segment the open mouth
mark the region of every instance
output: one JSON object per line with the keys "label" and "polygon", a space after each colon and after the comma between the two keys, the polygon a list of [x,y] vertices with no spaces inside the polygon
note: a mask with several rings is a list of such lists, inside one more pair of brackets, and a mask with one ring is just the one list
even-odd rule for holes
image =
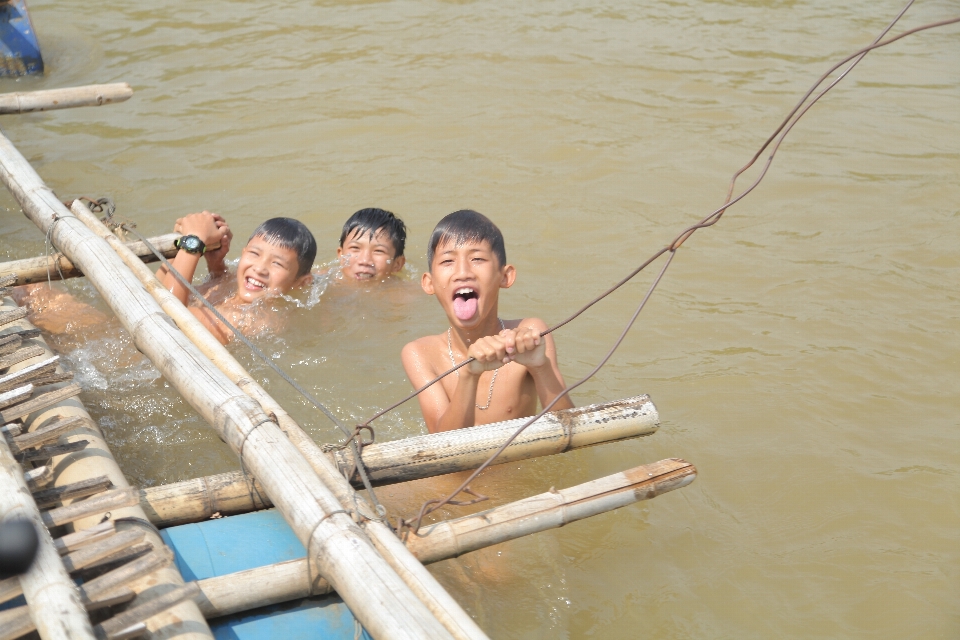
{"label": "open mouth", "polygon": [[468,320],[474,317],[477,312],[479,295],[471,288],[459,288],[454,294],[453,306],[456,317],[462,321]]}
{"label": "open mouth", "polygon": [[252,277],[247,276],[245,280],[246,284],[246,288],[249,290],[258,290],[262,291],[267,289],[267,284],[263,282]]}

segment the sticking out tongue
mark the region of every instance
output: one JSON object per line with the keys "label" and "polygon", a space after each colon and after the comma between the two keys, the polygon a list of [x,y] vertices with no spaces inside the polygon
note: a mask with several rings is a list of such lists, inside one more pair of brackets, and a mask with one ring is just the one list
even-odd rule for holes
{"label": "sticking out tongue", "polygon": [[475,297],[466,298],[458,296],[453,301],[454,312],[457,318],[463,321],[469,320],[477,313],[478,299]]}

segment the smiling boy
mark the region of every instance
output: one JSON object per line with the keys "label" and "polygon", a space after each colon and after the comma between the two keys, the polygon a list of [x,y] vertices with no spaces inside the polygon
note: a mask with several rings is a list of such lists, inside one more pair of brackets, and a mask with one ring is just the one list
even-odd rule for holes
{"label": "smiling boy", "polygon": [[[427,294],[436,296],[447,317],[450,327],[439,335],[423,337],[407,344],[401,354],[403,366],[414,388],[419,388],[445,371],[469,357],[476,359],[418,395],[427,428],[432,433],[534,415],[539,401],[545,407],[566,388],[557,363],[556,349],[551,335],[540,335],[547,327],[541,319],[501,320],[498,314],[499,289],[512,287],[516,277],[516,269],[507,263],[502,233],[488,218],[472,210],[461,210],[444,217],[434,229],[428,247],[428,271],[422,275],[421,286]],[[565,395],[553,406],[554,410],[573,407],[569,397]]]}
{"label": "smiling boy", "polygon": [[[201,291],[230,323],[246,331],[256,331],[271,321],[253,303],[265,298],[278,296],[309,283],[317,246],[312,233],[300,222],[291,218],[271,218],[256,228],[241,253],[235,278],[236,290],[232,295],[217,296],[212,289],[223,288],[222,280],[227,274],[225,260],[233,234],[221,216],[204,210],[177,220],[174,231],[184,234],[179,241],[179,251],[171,263],[184,278],[191,282],[202,255],[206,260],[213,281]],[[233,336],[232,332],[205,307],[191,307],[190,311],[225,345]],[[186,305],[190,294],[164,266],[157,273],[158,280]],[[207,251],[205,247],[218,245],[218,249]]]}
{"label": "smiling boy", "polygon": [[400,271],[405,263],[404,253],[406,234],[405,224],[391,212],[377,208],[365,208],[354,213],[343,226],[337,255],[340,261],[342,280],[347,283],[364,285],[383,281]]}

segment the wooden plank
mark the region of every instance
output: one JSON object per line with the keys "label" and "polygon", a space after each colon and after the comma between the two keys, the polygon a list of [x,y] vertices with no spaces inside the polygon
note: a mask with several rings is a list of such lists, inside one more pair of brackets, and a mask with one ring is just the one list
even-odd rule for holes
{"label": "wooden plank", "polygon": [[50,373],[54,371],[59,362],[59,356],[53,356],[43,361],[29,366],[16,372],[10,373],[0,376],[0,392],[4,392],[23,385],[35,378]]}
{"label": "wooden plank", "polygon": [[13,336],[17,336],[21,338],[22,341],[40,336],[41,332],[39,329],[32,327],[26,328],[22,328],[16,325],[12,327],[8,327],[2,330],[2,337]]}
{"label": "wooden plank", "polygon": [[[43,256],[0,263],[0,274],[15,276],[17,286],[57,280],[74,278],[84,276],[83,272],[78,268],[65,256],[60,254],[49,256]],[[182,235],[178,233],[171,233],[147,239],[167,258],[173,258],[179,250],[173,244]],[[148,249],[143,241],[137,241],[126,244],[144,263],[151,263],[159,261],[153,252]]]}
{"label": "wooden plank", "polygon": [[87,106],[98,106],[126,101],[132,96],[133,91],[128,83],[112,83],[43,90],[0,94],[0,114],[17,114]]}
{"label": "wooden plank", "polygon": [[19,349],[23,339],[18,335],[12,334],[10,335],[6,335],[0,336],[0,356],[4,356]]}
{"label": "wooden plank", "polygon": [[103,559],[116,554],[126,548],[141,542],[144,538],[145,534],[143,530],[135,529],[126,529],[112,535],[101,541],[88,544],[77,550],[62,557],[63,563],[69,574],[91,566]]}
{"label": "wooden plank", "polygon": [[21,451],[38,447],[55,441],[65,433],[77,428],[80,423],[84,422],[84,418],[79,416],[70,416],[65,418],[58,415],[55,420],[46,424],[35,431],[17,436],[13,440],[14,446]]}
{"label": "wooden plank", "polygon": [[28,345],[17,350],[7,355],[0,357],[0,370],[6,369],[25,360],[45,354],[45,349],[38,345]]}
{"label": "wooden plank", "polygon": [[74,532],[53,540],[56,549],[61,556],[79,549],[86,545],[102,540],[114,534],[116,530],[114,521],[109,520],[91,528]]}
{"label": "wooden plank", "polygon": [[5,287],[12,286],[16,282],[16,278],[8,275],[0,276],[0,287]]}
{"label": "wooden plank", "polygon": [[27,450],[15,455],[18,461],[22,463],[31,462],[48,461],[54,457],[61,456],[83,450],[90,443],[86,440],[79,440],[62,444],[47,445],[34,449]]}
{"label": "wooden plank", "polygon": [[78,499],[104,492],[113,487],[113,483],[108,476],[100,476],[37,492],[32,495],[38,507],[45,508],[66,500]]}
{"label": "wooden plank", "polygon": [[105,594],[156,571],[172,563],[173,559],[173,552],[165,547],[161,549],[156,549],[150,553],[110,572],[86,582],[81,587],[81,597],[94,601]]}
{"label": "wooden plank", "polygon": [[25,481],[31,491],[37,491],[48,485],[53,479],[53,472],[51,467],[45,465],[26,471],[24,474]]}
{"label": "wooden plank", "polygon": [[0,311],[0,327],[3,327],[8,324],[15,322],[24,318],[27,316],[28,310],[23,307],[19,307],[8,311]]}
{"label": "wooden plank", "polygon": [[111,570],[145,555],[153,550],[155,546],[152,542],[144,541],[128,546],[122,550],[96,561],[87,567],[88,569],[105,570]]}
{"label": "wooden plank", "polygon": [[123,507],[132,506],[138,503],[136,492],[130,489],[115,489],[85,500],[44,512],[41,515],[44,525],[49,528],[66,524],[88,517]]}
{"label": "wooden plank", "polygon": [[4,422],[23,418],[32,413],[45,409],[71,397],[78,395],[81,391],[81,386],[77,383],[72,383],[67,386],[44,393],[28,401],[12,407],[0,411],[0,419]]}
{"label": "wooden plank", "polygon": [[0,427],[0,433],[5,437],[11,439],[16,436],[20,434],[22,430],[22,425],[17,423],[12,423]]}
{"label": "wooden plank", "polygon": [[18,387],[9,391],[0,393],[0,409],[6,408],[25,401],[32,395],[34,389],[33,385],[29,383],[21,387]]}
{"label": "wooden plank", "polygon": [[98,638],[114,640],[127,636],[122,634],[127,628],[143,622],[155,615],[189,598],[195,598],[200,592],[199,585],[194,581],[165,593],[142,604],[121,613],[95,627],[94,631]]}
{"label": "wooden plank", "polygon": [[74,376],[73,372],[54,372],[56,371],[41,375],[40,375],[32,379],[31,382],[35,389],[45,386],[73,380]]}

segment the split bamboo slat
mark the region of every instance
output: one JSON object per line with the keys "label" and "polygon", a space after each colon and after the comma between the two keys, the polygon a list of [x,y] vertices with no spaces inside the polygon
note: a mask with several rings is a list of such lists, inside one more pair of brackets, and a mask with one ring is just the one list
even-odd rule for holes
{"label": "split bamboo slat", "polygon": [[87,277],[130,334],[137,348],[146,355],[192,407],[211,424],[263,486],[307,550],[315,574],[327,577],[364,627],[376,638],[452,637],[371,545],[367,539],[302,456],[265,412],[211,364],[184,335],[169,324],[164,313],[108,245],[69,212],[5,136],[0,135],[0,177],[20,204],[24,212]]}
{"label": "split bamboo slat", "polygon": [[[77,501],[65,506],[42,512],[41,516],[48,527],[67,525],[77,531],[98,527],[106,514],[117,520],[116,529],[120,531],[132,530],[142,532],[153,546],[162,547],[162,541],[138,505],[135,495],[113,457],[97,426],[75,397],[29,415],[22,426],[23,436],[31,439],[36,433],[66,420],[74,420],[69,431],[57,431],[58,444],[23,450],[18,456],[24,460],[36,456],[51,457],[49,464],[55,469],[54,487],[62,487],[105,475],[118,488]],[[204,618],[193,603],[183,603],[173,610],[159,614],[147,624],[149,636],[155,640],[175,637],[179,640],[197,640],[211,638]],[[137,606],[183,584],[183,580],[175,567],[164,567],[136,581],[121,594],[100,599],[95,603],[86,603],[87,608],[107,606],[108,602],[124,602],[135,598],[131,606]],[[43,341],[25,319],[13,326],[18,335],[31,336],[36,344],[44,345]],[[0,308],[11,308],[12,300],[5,299]],[[49,441],[45,435],[32,445]],[[32,367],[29,361],[16,366],[26,368]],[[51,450],[56,451],[56,455],[50,456]]]}
{"label": "split bamboo slat", "polygon": [[[677,459],[668,459],[638,467],[559,491],[552,491],[461,518],[423,527],[419,535],[409,535],[406,540],[407,547],[426,565],[485,547],[557,527],[660,495],[690,484],[697,476],[693,464]],[[329,585],[323,582],[311,583],[305,559],[284,562],[199,581],[202,597],[198,600],[201,610],[208,619],[261,607],[329,592]]]}
{"label": "split bamboo slat", "polygon": [[[75,201],[71,209],[96,235],[108,243],[133,273],[141,285],[146,288],[177,325],[216,367],[279,423],[281,431],[321,481],[331,500],[330,510],[346,509],[363,504],[347,481],[324,455],[319,448],[279,404],[266,393],[230,354],[169,291],[163,288],[153,275],[81,202]],[[442,626],[436,633],[457,638],[481,639],[486,637],[473,620],[418,561],[413,557],[385,525],[369,519],[364,529],[375,547],[405,586],[415,597],[418,607],[426,605],[431,621],[439,620]],[[353,595],[337,586],[337,591],[371,633],[377,638],[377,633],[354,608]],[[274,502],[278,503],[275,491],[261,474],[247,464],[247,469],[261,482]],[[296,528],[279,503],[277,507],[296,533]],[[390,634],[406,634],[405,630],[391,629]],[[314,557],[310,546],[305,543],[309,558]],[[373,514],[362,514],[368,518],[377,516]]]}
{"label": "split bamboo slat", "polygon": [[128,83],[114,83],[112,84],[90,85],[75,87],[27,92],[0,94],[0,114],[16,114],[86,106],[98,106],[126,101],[132,96],[133,92]]}
{"label": "split bamboo slat", "polygon": [[[36,378],[52,373],[57,367],[59,360],[59,356],[53,356],[42,361],[6,374],[0,376],[0,392],[4,392],[22,386]],[[21,319],[26,316],[21,316]]]}
{"label": "split bamboo slat", "polygon": [[[44,256],[0,263],[0,276],[11,275],[16,277],[13,285],[22,285],[79,277],[84,274],[65,256],[58,254],[53,256]],[[174,232],[160,236],[148,239],[151,244],[157,248],[167,259],[175,256],[178,251],[173,242],[182,235]],[[142,240],[126,244],[145,264],[159,261],[153,252],[147,249]]]}
{"label": "split bamboo slat", "polygon": [[[475,469],[491,455],[524,421],[513,420],[409,438],[364,446],[363,459],[374,486]],[[552,412],[533,424],[504,451],[497,463],[510,462],[654,433],[659,425],[659,416],[649,396],[641,395],[632,398]],[[223,516],[259,510],[273,506],[264,492],[247,473],[237,471],[140,490],[141,505],[154,524],[160,528],[204,520],[219,512]],[[345,475],[353,469],[353,454],[348,448],[326,454]],[[355,473],[353,486],[362,485]]]}
{"label": "split bamboo slat", "polygon": [[115,534],[116,530],[115,523],[111,520],[105,522],[85,530],[78,531],[55,539],[55,547],[61,556],[76,551],[85,546],[105,539]]}
{"label": "split bamboo slat", "polygon": [[15,460],[4,438],[0,437],[0,518],[22,517],[33,523],[39,538],[37,555],[29,571],[18,579],[27,602],[28,614],[25,621],[20,617],[9,620],[4,626],[0,636],[15,638],[37,628],[44,639],[94,639],[93,631],[76,587],[65,570],[59,555],[22,478],[22,468]]}

